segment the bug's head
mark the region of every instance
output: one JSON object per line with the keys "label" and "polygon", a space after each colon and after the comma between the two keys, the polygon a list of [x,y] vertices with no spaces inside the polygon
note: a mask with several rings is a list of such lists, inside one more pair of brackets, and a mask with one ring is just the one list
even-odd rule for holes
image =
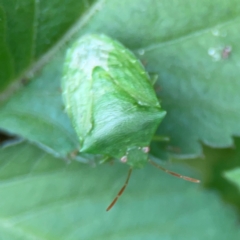
{"label": "bug's head", "polygon": [[132,167],[135,168],[142,168],[148,161],[148,153],[150,150],[151,149],[147,146],[145,147],[132,147],[128,149],[126,153],[120,160],[121,162],[126,163]]}

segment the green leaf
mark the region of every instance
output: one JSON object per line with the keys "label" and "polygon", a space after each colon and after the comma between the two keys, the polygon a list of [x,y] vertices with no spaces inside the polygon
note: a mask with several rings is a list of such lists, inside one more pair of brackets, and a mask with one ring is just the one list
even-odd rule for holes
{"label": "green leaf", "polygon": [[66,32],[88,9],[95,0],[78,1],[80,0],[61,0],[61,4],[58,0],[45,1],[23,0],[19,1],[13,0],[0,0],[0,36],[2,36],[0,39],[0,67],[1,71],[0,78],[0,91],[4,89],[10,83],[17,78],[24,72],[36,61],[44,54],[52,48],[63,36]]}
{"label": "green leaf", "polygon": [[3,9],[0,6],[0,57],[0,67],[1,65],[0,77],[1,81],[0,82],[0,90],[6,87],[6,81],[3,79],[7,79],[11,78],[12,74],[12,67],[11,58],[8,47],[7,48],[6,41],[6,34],[5,23],[6,21]]}
{"label": "green leaf", "polygon": [[[35,31],[37,31],[37,28],[34,28],[36,23],[35,24],[36,4],[33,0],[25,0],[21,1],[9,0],[0,0],[0,4],[5,13],[6,21],[5,25],[6,31],[6,43],[12,58],[8,60],[12,63],[13,71],[14,72],[12,77],[16,76],[28,66],[31,64],[32,58],[34,54],[34,40]],[[13,79],[8,78],[4,78],[0,80],[6,82]]]}
{"label": "green leaf", "polygon": [[16,134],[39,144],[45,148],[45,150],[50,151],[56,155],[59,155],[64,157],[79,148],[78,140],[75,132],[64,110],[64,106],[62,101],[61,94],[60,81],[62,73],[62,56],[60,56],[56,60],[43,70],[41,74],[36,80],[31,82],[23,89],[16,94],[1,108],[0,121],[1,128],[6,129],[12,134]]}
{"label": "green leaf", "polygon": [[232,182],[240,189],[240,168],[238,168],[228,171],[227,170],[224,174],[225,177]]}
{"label": "green leaf", "polygon": [[172,159],[172,162],[179,163],[186,163],[191,166],[195,167],[199,171],[201,171],[203,177],[202,181],[205,188],[213,190],[219,193],[224,201],[230,203],[236,207],[240,214],[240,192],[236,183],[238,170],[240,166],[240,137],[234,137],[234,146],[227,148],[214,148],[204,145],[203,146],[203,153],[202,157],[191,159]]}
{"label": "green leaf", "polygon": [[[1,197],[0,208],[0,237],[5,240],[54,239],[62,240],[87,239],[151,239],[207,239],[212,240],[239,239],[240,231],[236,223],[237,219],[232,209],[223,205],[217,196],[209,192],[203,190],[197,185],[167,175],[150,166],[142,170],[133,171],[128,187],[115,206],[110,212],[104,211],[123,183],[127,174],[128,168],[122,164],[116,164],[112,166],[106,164],[96,167],[92,167],[74,162],[67,163],[44,152],[36,147],[23,142],[10,147],[0,149],[0,193]],[[178,168],[180,172],[192,175],[188,169]]]}

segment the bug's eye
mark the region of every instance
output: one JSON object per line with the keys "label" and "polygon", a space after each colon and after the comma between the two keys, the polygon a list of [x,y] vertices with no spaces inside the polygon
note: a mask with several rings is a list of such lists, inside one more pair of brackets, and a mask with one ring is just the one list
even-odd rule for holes
{"label": "bug's eye", "polygon": [[147,146],[148,147],[143,147],[142,150],[144,153],[148,153],[150,150],[151,149]]}

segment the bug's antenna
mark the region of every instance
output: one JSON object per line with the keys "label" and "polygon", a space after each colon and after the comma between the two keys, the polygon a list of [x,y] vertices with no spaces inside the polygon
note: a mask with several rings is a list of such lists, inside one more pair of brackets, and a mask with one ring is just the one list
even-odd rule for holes
{"label": "bug's antenna", "polygon": [[120,190],[117,195],[111,203],[106,210],[107,211],[109,211],[115,204],[120,196],[121,196],[125,189],[128,184],[128,182],[130,178],[132,172],[132,168],[130,168],[128,174],[127,178],[124,185],[123,186]]}
{"label": "bug's antenna", "polygon": [[200,180],[192,178],[185,176],[182,175],[175,172],[170,171],[164,168],[153,161],[149,159],[150,164],[151,164],[157,168],[167,173],[176,177],[184,179],[184,180],[196,183],[200,183]]}

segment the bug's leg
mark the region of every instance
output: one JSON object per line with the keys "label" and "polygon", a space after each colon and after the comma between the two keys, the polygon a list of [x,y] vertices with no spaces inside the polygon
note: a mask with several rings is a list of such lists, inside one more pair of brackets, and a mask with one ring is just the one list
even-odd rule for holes
{"label": "bug's leg", "polygon": [[128,184],[128,182],[130,178],[132,172],[132,168],[130,168],[128,174],[127,178],[124,185],[123,186],[120,190],[117,195],[111,203],[106,210],[107,211],[109,211],[115,204],[120,196],[121,196],[125,189]]}
{"label": "bug's leg", "polygon": [[72,159],[74,159],[77,155],[79,153],[79,149],[76,149],[74,150],[67,155]]}
{"label": "bug's leg", "polygon": [[200,180],[192,178],[185,176],[182,175],[172,171],[170,171],[164,168],[153,161],[149,159],[150,164],[151,164],[157,168],[173,176],[184,179],[184,180],[196,183],[200,183]]}
{"label": "bug's leg", "polygon": [[162,142],[166,142],[170,141],[170,138],[168,136],[154,135],[152,139],[153,141]]}
{"label": "bug's leg", "polygon": [[152,85],[155,85],[158,79],[158,74],[154,73],[149,73],[150,79]]}
{"label": "bug's leg", "polygon": [[107,162],[111,162],[113,159],[112,158],[108,156],[104,156],[103,158],[99,160],[99,164],[102,164]]}

